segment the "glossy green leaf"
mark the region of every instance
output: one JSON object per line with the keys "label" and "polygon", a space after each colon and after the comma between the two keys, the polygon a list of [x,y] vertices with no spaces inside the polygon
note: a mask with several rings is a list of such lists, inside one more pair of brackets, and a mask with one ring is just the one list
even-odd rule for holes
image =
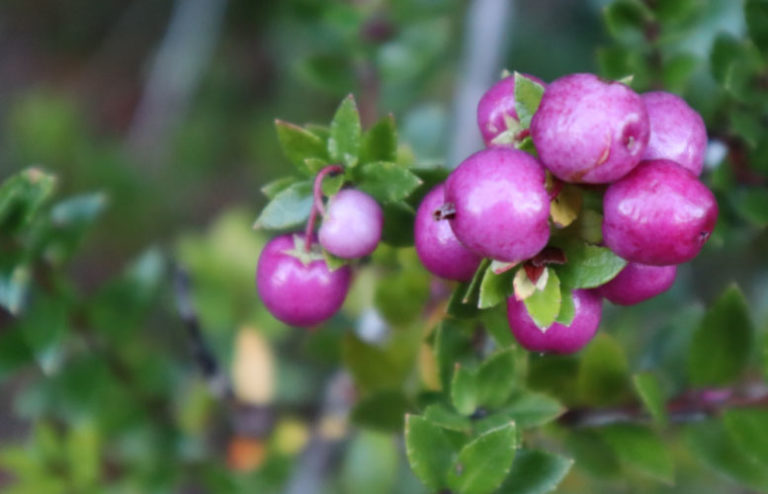
{"label": "glossy green leaf", "polygon": [[572,291],[566,287],[561,285],[561,306],[559,314],[557,315],[556,322],[567,326],[570,325],[575,317],[575,305]]}
{"label": "glossy green leaf", "polygon": [[725,425],[733,442],[742,452],[760,462],[768,468],[768,411],[757,409],[745,409],[727,410],[723,416]]}
{"label": "glossy green leaf", "polygon": [[562,294],[560,288],[560,280],[556,272],[552,268],[547,268],[549,273],[547,283],[543,290],[537,290],[530,296],[524,300],[525,307],[535,324],[540,328],[547,328],[553,324],[560,312],[562,300]]}
{"label": "glossy green leaf", "polygon": [[272,181],[268,183],[261,187],[261,192],[269,199],[273,199],[280,192],[284,190],[298,180],[295,177],[287,176]]}
{"label": "glossy green leaf", "polygon": [[591,245],[581,242],[569,242],[562,245],[568,262],[556,268],[563,285],[573,289],[595,288],[613,279],[626,265],[626,261],[616,255],[608,248]]}
{"label": "glossy green leaf", "polygon": [[422,184],[421,179],[409,170],[395,163],[379,161],[367,163],[360,168],[359,175],[360,179],[357,185],[360,190],[369,194],[382,203],[391,203],[401,201],[406,198]]}
{"label": "glossy green leaf", "polygon": [[308,218],[313,204],[312,184],[307,181],[292,184],[277,194],[264,208],[254,224],[254,228],[261,229],[287,229],[299,226]]}
{"label": "glossy green leaf", "polygon": [[500,274],[496,274],[493,269],[493,266],[489,266],[484,273],[480,286],[478,305],[479,309],[486,309],[505,302],[512,293],[512,283],[515,271],[514,269],[509,269]]}
{"label": "glossy green leaf", "polygon": [[748,363],[754,331],[747,303],[740,289],[735,285],[730,285],[707,312],[692,339],[689,358],[689,373],[694,384],[702,386],[712,385],[716,386],[730,383],[742,373]]}
{"label": "glossy green leaf", "polygon": [[275,121],[278,138],[284,154],[299,171],[306,175],[310,173],[304,160],[312,158],[322,160],[329,159],[325,141],[311,132],[294,124],[278,120]]}
{"label": "glossy green leaf", "polygon": [[397,155],[398,139],[394,116],[389,114],[378,121],[369,129],[364,133],[362,142],[361,155],[361,162],[365,163],[377,161],[394,162],[397,160]]}
{"label": "glossy green leaf", "polygon": [[499,491],[500,494],[546,494],[555,490],[569,472],[574,463],[573,460],[559,455],[540,450],[520,449],[516,454],[510,473]]}
{"label": "glossy green leaf", "polygon": [[635,390],[646,409],[651,415],[656,424],[665,425],[667,421],[666,400],[658,380],[654,375],[646,372],[646,373],[635,374],[632,379]]}
{"label": "glossy green leaf", "polygon": [[529,78],[519,73],[514,72],[515,92],[515,109],[522,129],[527,129],[530,125],[531,120],[538,108],[544,92],[544,87],[540,84]]}
{"label": "glossy green leaf", "polygon": [[453,404],[457,411],[465,415],[471,415],[476,409],[478,405],[477,376],[474,372],[466,368],[457,363],[451,383],[450,393]]}
{"label": "glossy green leaf", "polygon": [[328,153],[332,161],[343,163],[351,167],[356,166],[359,161],[359,157],[361,142],[361,136],[362,130],[357,105],[353,96],[349,95],[342,102],[338,108],[330,126],[330,137],[328,140]]}
{"label": "glossy green leaf", "polygon": [[409,415],[406,418],[405,434],[406,452],[411,467],[421,481],[431,489],[436,491],[446,486],[446,475],[455,458],[455,450],[442,429],[438,426],[419,416]]}
{"label": "glossy green leaf", "polygon": [[361,398],[354,407],[351,412],[350,418],[353,423],[371,429],[389,432],[400,432],[404,424],[404,418],[409,406],[407,399],[401,390],[384,390],[372,393]]}
{"label": "glossy green leaf", "polygon": [[492,355],[482,362],[476,372],[476,387],[477,403],[482,407],[497,408],[506,402],[515,388],[515,352],[513,348],[507,348]]}
{"label": "glossy green leaf", "polygon": [[755,459],[744,454],[733,442],[729,437],[721,422],[716,420],[708,420],[703,422],[687,425],[685,432],[685,437],[688,448],[699,461],[707,468],[734,482],[762,492],[768,491],[768,468]]}
{"label": "glossy green leaf", "polygon": [[508,473],[514,460],[517,443],[517,436],[515,423],[508,423],[500,427],[485,432],[464,446],[459,453],[458,457],[450,469],[447,478],[449,487],[458,494],[489,494],[498,488]]}
{"label": "glossy green leaf", "polygon": [[472,428],[472,423],[470,419],[454,411],[445,405],[439,403],[428,406],[424,411],[423,417],[432,423],[449,430],[465,433],[469,433]]}
{"label": "glossy green leaf", "polygon": [[523,429],[540,426],[550,422],[556,419],[565,412],[565,408],[561,405],[559,401],[546,394],[532,391],[525,391],[512,399],[510,404],[502,409],[501,413],[509,417],[516,422],[519,428]]}
{"label": "glossy green leaf", "polygon": [[671,485],[674,479],[674,467],[669,450],[662,440],[651,430],[643,426],[632,424],[612,424],[599,429],[600,436],[610,445],[623,467],[630,471],[647,476]]}

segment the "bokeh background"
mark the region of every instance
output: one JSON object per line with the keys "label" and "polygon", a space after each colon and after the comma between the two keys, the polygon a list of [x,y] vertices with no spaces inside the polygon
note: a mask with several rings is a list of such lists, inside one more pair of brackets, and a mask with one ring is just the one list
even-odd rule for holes
{"label": "bokeh background", "polygon": [[[674,290],[655,301],[633,309],[607,309],[600,348],[614,356],[597,388],[564,381],[579,366],[576,360],[547,361],[559,383],[538,383],[568,402],[593,398],[596,405],[618,404],[629,388],[626,378],[631,369],[658,370],[670,395],[686,389],[685,365],[676,350],[686,347],[705,309],[732,280],[745,291],[758,332],[752,346],[761,348],[768,315],[766,153],[765,96],[738,92],[731,60],[713,52],[718,36],[731,35],[736,46],[722,49],[743,61],[755,58],[743,42],[747,24],[741,0],[669,1],[659,49],[642,45],[655,35],[636,28],[632,14],[605,20],[609,0],[507,0],[136,0],[0,1],[0,179],[34,164],[57,176],[57,198],[91,194],[101,212],[73,251],[46,277],[33,276],[22,318],[2,311],[0,336],[0,490],[18,493],[425,492],[408,468],[390,416],[374,418],[372,430],[356,428],[334,410],[360,390],[379,391],[401,386],[414,392],[413,363],[419,359],[422,315],[434,288],[410,250],[379,249],[380,268],[361,271],[344,312],[323,331],[309,335],[281,325],[262,310],[253,286],[256,259],[268,233],[250,229],[265,200],[261,186],[291,172],[274,133],[274,120],[326,123],[345,94],[355,93],[365,125],[390,112],[396,116],[400,140],[418,163],[450,168],[481,145],[474,121],[474,104],[505,67],[551,80],[569,72],[597,72],[614,78],[633,73],[638,90],[663,86],[682,94],[706,117],[712,137],[705,178],[721,199],[721,222],[702,258],[682,268]],[[565,448],[588,466],[569,475],[561,492],[748,492],[701,468],[681,441],[669,439],[678,464],[678,488],[630,478],[600,453],[586,432]],[[188,271],[197,323],[176,315],[172,272],[179,265]],[[364,358],[388,358],[388,367],[359,370]],[[360,343],[390,331],[384,350]],[[338,370],[341,362],[357,370],[354,387]],[[235,400],[220,386],[222,374],[233,380]],[[765,61],[758,57],[755,71],[765,74]],[[719,63],[726,64],[731,75],[721,77]],[[349,339],[350,327],[361,339]],[[748,355],[758,363],[758,349]]]}

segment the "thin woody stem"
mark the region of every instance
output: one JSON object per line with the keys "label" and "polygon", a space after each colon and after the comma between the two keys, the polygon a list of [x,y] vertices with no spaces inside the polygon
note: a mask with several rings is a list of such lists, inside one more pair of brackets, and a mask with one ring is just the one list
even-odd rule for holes
{"label": "thin woody stem", "polygon": [[331,173],[338,173],[343,172],[343,167],[339,165],[329,165],[320,170],[316,176],[314,181],[313,192],[314,199],[309,218],[306,225],[305,234],[305,249],[308,253],[311,249],[311,239],[315,226],[318,212],[323,215],[325,214],[323,203],[322,184],[324,177]]}

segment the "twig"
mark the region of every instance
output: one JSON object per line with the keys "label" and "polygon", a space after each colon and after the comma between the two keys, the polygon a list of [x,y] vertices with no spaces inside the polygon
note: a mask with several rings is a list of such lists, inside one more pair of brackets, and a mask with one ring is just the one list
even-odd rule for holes
{"label": "twig", "polygon": [[[666,406],[668,416],[671,423],[686,423],[699,421],[716,416],[729,409],[740,408],[763,408],[768,409],[768,386],[761,383],[754,383],[738,388],[709,389],[686,392],[669,401]],[[600,409],[576,408],[570,410],[560,417],[560,423],[570,427],[593,427],[621,423],[650,422],[651,416],[639,405],[632,406]]]}

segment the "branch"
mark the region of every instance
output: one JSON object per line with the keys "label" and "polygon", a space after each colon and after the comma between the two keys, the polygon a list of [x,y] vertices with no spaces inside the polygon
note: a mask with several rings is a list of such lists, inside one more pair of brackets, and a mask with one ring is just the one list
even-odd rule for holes
{"label": "branch", "polygon": [[[718,416],[728,409],[743,408],[768,408],[768,387],[763,383],[751,383],[741,387],[688,391],[669,401],[666,406],[668,416],[671,423],[686,423],[695,422]],[[559,422],[564,425],[575,428],[584,427],[594,427],[620,423],[651,422],[651,417],[640,404],[632,406],[600,409],[578,408],[571,409],[559,418]]]}

